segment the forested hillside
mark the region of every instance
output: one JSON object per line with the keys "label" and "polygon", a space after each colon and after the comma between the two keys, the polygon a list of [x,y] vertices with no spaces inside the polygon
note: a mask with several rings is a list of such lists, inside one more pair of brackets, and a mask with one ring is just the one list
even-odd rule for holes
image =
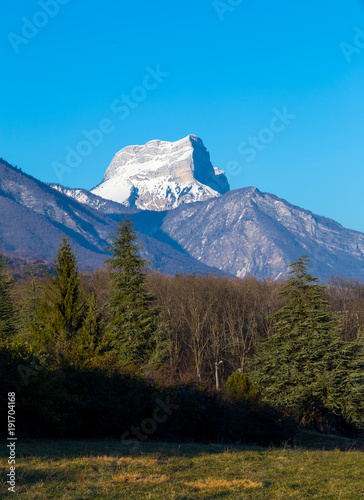
{"label": "forested hillside", "polygon": [[[292,263],[288,279],[259,281],[251,276],[243,279],[213,275],[164,275],[147,271],[131,222],[126,218],[118,227],[110,247],[111,256],[102,268],[85,275],[79,272],[77,257],[66,237],[61,240],[53,271],[49,274],[40,261],[18,271],[7,268],[5,257],[1,258],[0,278],[1,382],[17,394],[19,431],[25,436],[102,437],[110,436],[143,440],[150,437],[168,440],[229,441],[279,443],[292,437],[298,427],[346,435],[361,433],[364,426],[364,338],[364,285],[353,280],[333,279],[328,286],[323,286],[309,272],[309,261],[305,256]],[[157,423],[151,418],[158,404],[164,408],[166,418]],[[142,421],[144,434],[132,431]]]}

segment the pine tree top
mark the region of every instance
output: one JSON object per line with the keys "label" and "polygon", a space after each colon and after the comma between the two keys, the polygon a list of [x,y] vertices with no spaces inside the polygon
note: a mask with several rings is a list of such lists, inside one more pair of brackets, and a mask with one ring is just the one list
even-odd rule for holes
{"label": "pine tree top", "polygon": [[116,235],[112,237],[112,246],[107,249],[114,255],[105,261],[109,264],[112,270],[111,277],[115,284],[124,286],[128,284],[131,286],[140,286],[144,281],[144,270],[147,263],[140,255],[141,247],[136,241],[137,237],[134,227],[134,223],[126,216],[122,221],[117,224]]}

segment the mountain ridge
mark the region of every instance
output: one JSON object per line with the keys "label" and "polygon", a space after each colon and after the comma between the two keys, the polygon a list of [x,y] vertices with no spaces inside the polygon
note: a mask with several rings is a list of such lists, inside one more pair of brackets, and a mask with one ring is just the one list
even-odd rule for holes
{"label": "mountain ridge", "polygon": [[[263,193],[253,186],[231,191],[220,198],[201,202],[198,209],[192,205],[181,207],[166,215],[161,229],[174,239],[191,255],[209,265],[214,265],[231,274],[243,277],[251,273],[260,278],[267,276],[278,277],[285,274],[289,263],[301,255],[307,254],[311,257],[313,270],[321,277],[327,278],[331,275],[353,275],[364,279],[364,234],[344,227],[332,219],[320,216],[269,193]],[[246,263],[237,266],[236,261]],[[187,229],[186,219],[189,223]]]}
{"label": "mountain ridge", "polygon": [[[191,135],[174,143],[156,140],[139,147],[136,157],[140,163],[135,172],[130,166],[135,165],[135,145],[121,150],[121,163],[111,163],[104,175],[106,182],[112,182],[125,163],[124,154],[131,158],[127,173],[144,183],[144,192],[135,192],[137,182],[131,191],[140,202],[138,207],[128,199],[129,206],[101,197],[92,190],[68,188],[53,184],[47,185],[10,165],[11,169],[6,174],[6,162],[0,165],[0,211],[10,214],[0,227],[0,236],[5,242],[5,250],[17,255],[27,254],[31,250],[41,249],[40,255],[54,255],[56,251],[53,241],[64,231],[76,245],[75,250],[80,253],[82,263],[96,268],[107,256],[104,250],[110,235],[120,217],[128,215],[134,223],[144,247],[144,257],[153,261],[154,269],[171,274],[175,272],[219,273],[240,277],[251,274],[260,279],[268,277],[275,279],[286,276],[288,265],[302,254],[311,257],[313,273],[325,281],[331,276],[350,276],[364,280],[364,234],[344,227],[332,219],[315,214],[270,193],[264,193],[252,186],[231,191],[224,173],[212,166],[208,152],[198,137]],[[180,198],[165,196],[166,191],[158,192],[161,175],[173,182],[188,181],[201,188],[200,196],[194,197],[180,191]],[[211,179],[220,183],[220,193],[197,179],[211,183]],[[11,180],[14,175],[18,177],[17,183]],[[28,228],[22,223],[28,219]],[[190,142],[197,146],[191,149]],[[165,155],[160,159],[160,151]]]}
{"label": "mountain ridge", "polygon": [[[8,255],[29,260],[42,260],[51,263],[56,255],[61,237],[65,234],[77,255],[80,269],[94,269],[103,265],[105,260],[109,255],[106,250],[110,243],[110,236],[115,233],[116,220],[120,220],[120,216],[130,214],[130,209],[122,206],[116,218],[110,217],[101,211],[82,204],[21,170],[14,167],[4,160],[0,160],[0,240],[3,244],[2,250]],[[165,242],[154,239],[151,235],[138,233],[138,239],[143,248],[142,256],[153,263],[154,269],[170,274],[187,270],[198,273],[216,271],[188,256],[186,252],[173,248]]]}

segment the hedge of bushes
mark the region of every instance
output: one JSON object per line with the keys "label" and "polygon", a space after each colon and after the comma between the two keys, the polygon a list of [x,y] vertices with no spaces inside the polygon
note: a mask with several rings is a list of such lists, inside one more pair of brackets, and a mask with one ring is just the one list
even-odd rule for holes
{"label": "hedge of bushes", "polygon": [[16,417],[18,437],[68,438],[77,439],[93,438],[98,439],[111,438],[122,439],[126,442],[141,441],[148,439],[178,442],[192,441],[197,442],[229,442],[252,443],[264,445],[279,444],[288,440],[295,434],[296,424],[276,410],[261,402],[258,397],[237,397],[236,392],[224,390],[218,392],[202,388],[195,384],[164,385],[111,367],[97,367],[85,369],[78,369],[71,366],[36,368],[25,380],[19,373],[19,367],[28,362],[28,368],[32,370],[30,362],[12,357],[2,352],[0,378],[1,385],[16,393]]}

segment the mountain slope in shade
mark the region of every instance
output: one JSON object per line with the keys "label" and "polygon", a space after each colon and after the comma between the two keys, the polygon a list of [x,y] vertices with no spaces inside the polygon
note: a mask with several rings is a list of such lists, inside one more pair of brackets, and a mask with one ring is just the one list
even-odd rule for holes
{"label": "mountain slope in shade", "polygon": [[215,266],[227,273],[241,277],[251,274],[259,278],[270,276],[277,278],[286,274],[289,263],[304,254],[311,258],[313,273],[323,279],[336,275],[345,275],[364,279],[364,234],[343,227],[333,220],[316,215],[306,210],[292,205],[286,201],[268,193],[261,193],[257,188],[245,188],[232,191],[219,198],[181,207],[166,214],[160,229],[196,259],[210,266]]}
{"label": "mountain slope in shade", "polygon": [[126,206],[158,211],[171,209],[183,204],[214,198],[229,191],[229,186],[225,173],[212,166],[210,156],[201,139],[192,134],[183,139],[175,142],[153,140],[142,146],[128,146],[117,153],[106,171],[103,182],[90,191],[94,194],[106,199],[120,203]]}
{"label": "mountain slope in shade", "polygon": [[[0,240],[3,244],[2,250],[7,254],[26,259],[41,259],[53,264],[63,233],[67,236],[77,256],[81,269],[101,267],[107,256],[106,249],[110,235],[115,233],[116,220],[95,209],[88,207],[13,167],[5,161],[0,160]],[[143,247],[142,255],[149,260],[152,268],[172,275],[176,272],[194,272],[198,273],[210,271],[209,267],[193,259],[183,252],[163,241],[158,241],[151,236],[139,234],[139,239]],[[122,213],[131,211],[118,205],[119,211],[115,219],[119,220]]]}

